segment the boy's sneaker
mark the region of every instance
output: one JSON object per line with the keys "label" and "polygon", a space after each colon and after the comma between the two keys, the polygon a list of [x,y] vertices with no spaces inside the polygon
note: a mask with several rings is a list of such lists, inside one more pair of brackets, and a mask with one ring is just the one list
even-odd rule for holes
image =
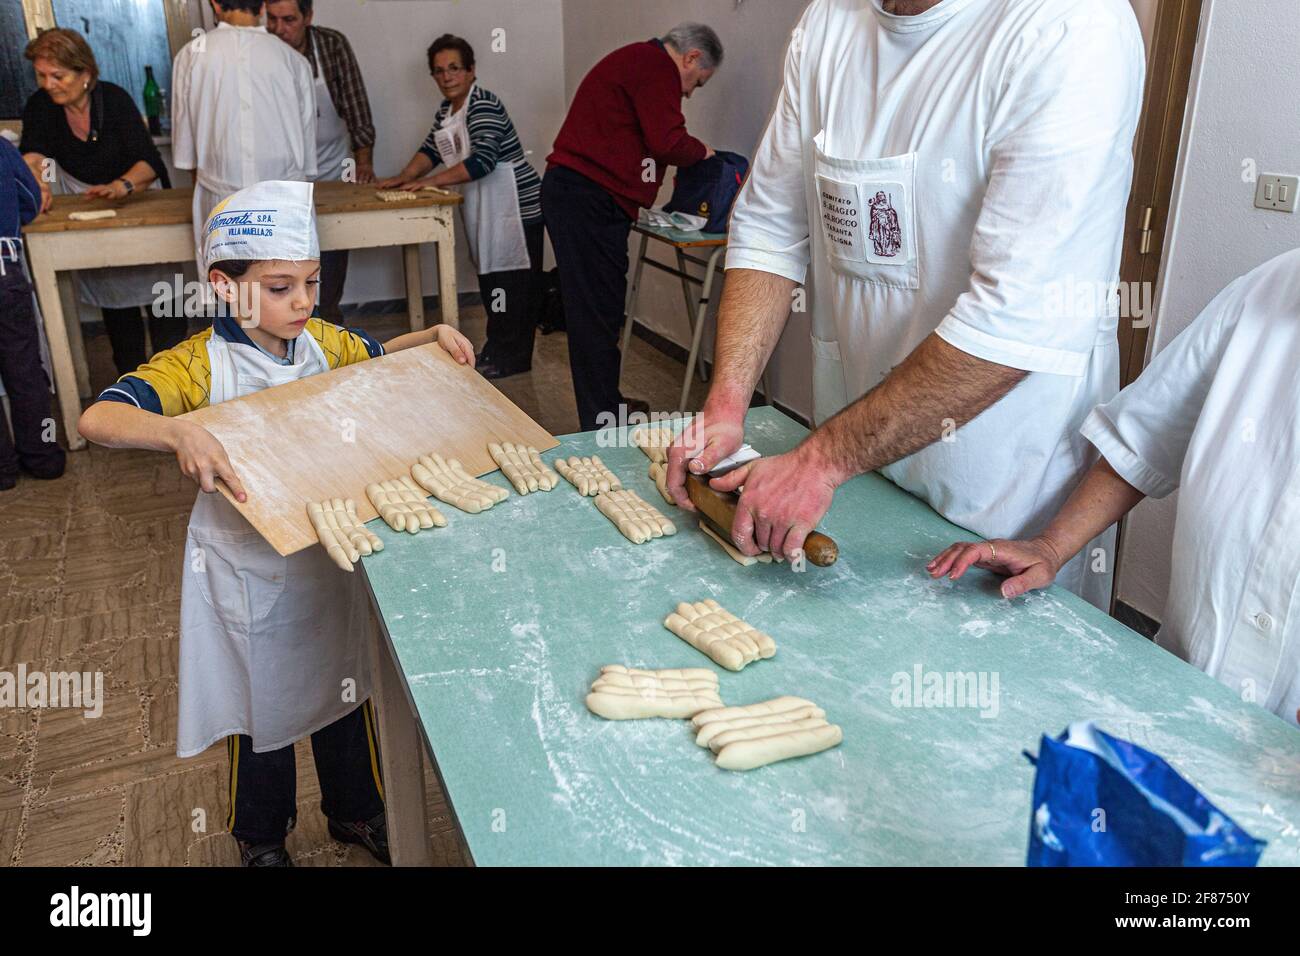
{"label": "boy's sneaker", "polygon": [[0,473],[0,491],[6,491],[14,489],[17,484],[17,480],[16,475],[5,473]]}
{"label": "boy's sneaker", "polygon": [[250,844],[238,840],[242,867],[290,867],[294,865],[283,843],[272,843]]}
{"label": "boy's sneaker", "polygon": [[386,865],[391,865],[391,858],[388,844],[385,814],[382,812],[368,821],[357,823],[343,822],[328,818],[328,833],[339,842],[362,845],[376,860]]}

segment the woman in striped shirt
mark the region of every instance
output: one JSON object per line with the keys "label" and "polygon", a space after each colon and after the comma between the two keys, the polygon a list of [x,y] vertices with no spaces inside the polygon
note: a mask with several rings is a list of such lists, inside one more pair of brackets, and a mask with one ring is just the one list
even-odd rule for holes
{"label": "woman in striped shirt", "polygon": [[428,51],[430,70],[444,98],[427,139],[399,175],[378,182],[378,187],[417,190],[427,186],[460,188],[465,200],[462,209],[471,256],[477,269],[480,293],[488,316],[487,340],[476,366],[490,379],[529,371],[542,298],[543,223],[540,202],[540,179],[526,158],[515,128],[499,98],[476,84],[474,51],[464,39],[447,34],[436,39]]}

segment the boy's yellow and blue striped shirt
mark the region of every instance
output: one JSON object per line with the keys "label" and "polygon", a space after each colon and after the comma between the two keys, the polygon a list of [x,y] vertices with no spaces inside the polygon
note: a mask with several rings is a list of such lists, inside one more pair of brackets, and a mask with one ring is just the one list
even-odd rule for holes
{"label": "boy's yellow and blue striped shirt", "polygon": [[[160,352],[135,371],[124,375],[99,395],[99,400],[131,404],[151,412],[171,417],[208,406],[212,375],[207,345],[211,335],[217,335],[229,342],[256,347],[236,321],[228,317],[217,317],[212,326],[171,348]],[[338,326],[313,316],[305,326],[302,334],[312,336],[320,346],[331,369],[357,363],[383,354],[383,346],[363,330]]]}

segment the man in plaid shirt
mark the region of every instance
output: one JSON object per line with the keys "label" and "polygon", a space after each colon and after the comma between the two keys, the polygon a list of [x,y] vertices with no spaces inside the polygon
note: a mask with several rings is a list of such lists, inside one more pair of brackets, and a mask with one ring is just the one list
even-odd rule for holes
{"label": "man in plaid shirt", "polygon": [[[356,183],[374,182],[373,153],[375,133],[364,81],[348,40],[338,31],[313,25],[313,0],[272,0],[265,5],[267,29],[309,59],[315,80],[317,107],[317,141],[319,181],[350,179],[349,164],[355,162],[353,173]],[[340,304],[348,265],[348,250],[334,250],[321,254],[320,315],[328,321],[341,322]]]}

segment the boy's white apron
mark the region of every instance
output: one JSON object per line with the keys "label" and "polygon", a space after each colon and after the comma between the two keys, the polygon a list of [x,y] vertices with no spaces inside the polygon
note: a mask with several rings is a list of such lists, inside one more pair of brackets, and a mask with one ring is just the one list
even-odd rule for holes
{"label": "boy's white apron", "polygon": [[[189,522],[182,587],[177,754],[192,757],[232,733],[251,735],[255,753],[282,748],[346,715],[370,695],[365,596],[357,576],[339,570],[319,546],[282,558],[220,494],[199,494]],[[293,366],[282,366],[252,346],[228,342],[214,334],[207,342],[212,371],[210,403],[215,404],[328,370],[328,364],[313,335],[297,337]]]}

